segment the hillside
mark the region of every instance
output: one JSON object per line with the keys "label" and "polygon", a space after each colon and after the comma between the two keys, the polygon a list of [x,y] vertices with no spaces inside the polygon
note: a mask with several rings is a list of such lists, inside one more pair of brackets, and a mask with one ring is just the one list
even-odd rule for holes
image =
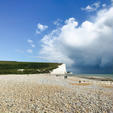
{"label": "hillside", "polygon": [[29,74],[44,73],[48,73],[54,69],[55,69],[60,65],[62,64],[60,63],[51,63],[37,62],[23,62],[9,61],[0,61],[0,74]]}

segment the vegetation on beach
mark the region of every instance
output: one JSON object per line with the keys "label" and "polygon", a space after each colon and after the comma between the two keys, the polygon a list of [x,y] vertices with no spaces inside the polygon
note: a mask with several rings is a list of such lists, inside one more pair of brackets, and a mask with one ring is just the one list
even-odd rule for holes
{"label": "vegetation on beach", "polygon": [[48,73],[52,70],[56,68],[60,65],[62,64],[60,63],[51,63],[37,62],[23,62],[9,61],[0,61],[0,74],[28,74],[43,73]]}

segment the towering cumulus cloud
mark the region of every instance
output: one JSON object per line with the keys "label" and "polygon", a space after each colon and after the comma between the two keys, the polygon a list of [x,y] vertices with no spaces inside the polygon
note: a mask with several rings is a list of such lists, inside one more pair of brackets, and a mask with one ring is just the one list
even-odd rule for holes
{"label": "towering cumulus cloud", "polygon": [[78,23],[75,18],[70,18],[66,20],[64,25],[60,28],[54,29],[56,30],[51,31],[51,33],[44,36],[42,40],[42,44],[41,55],[46,57],[47,60],[53,61],[62,62],[66,63],[71,71],[78,73],[94,73],[92,72],[99,73],[112,73],[113,71],[113,7],[112,7],[108,9],[104,9],[98,12],[96,16],[93,20],[94,21],[84,21],[80,26]]}

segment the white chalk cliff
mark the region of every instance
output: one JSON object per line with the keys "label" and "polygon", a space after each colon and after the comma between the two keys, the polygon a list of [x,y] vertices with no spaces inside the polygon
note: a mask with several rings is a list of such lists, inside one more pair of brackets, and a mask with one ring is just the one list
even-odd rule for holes
{"label": "white chalk cliff", "polygon": [[66,65],[64,64],[60,64],[62,65],[58,66],[58,68],[54,69],[49,73],[53,74],[66,74],[67,73],[66,69]]}

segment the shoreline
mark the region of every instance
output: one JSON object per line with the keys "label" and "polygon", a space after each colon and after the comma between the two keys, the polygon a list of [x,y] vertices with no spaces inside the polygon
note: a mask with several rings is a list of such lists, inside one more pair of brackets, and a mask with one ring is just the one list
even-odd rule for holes
{"label": "shoreline", "polygon": [[99,76],[95,76],[95,73],[94,75],[92,74],[66,74],[69,76],[78,77],[88,79],[102,81],[113,81],[113,77],[111,77],[111,74],[113,76],[111,73],[110,76],[103,76],[101,76],[105,74],[96,74]]}
{"label": "shoreline", "polygon": [[91,76],[82,77],[84,76],[80,77],[81,78],[89,79],[93,80],[102,81],[112,81],[113,83],[113,79],[112,78],[104,77]]}
{"label": "shoreline", "polygon": [[[92,80],[103,81],[109,81],[113,82],[113,78],[108,76],[109,77],[105,76],[95,76],[95,73],[93,77],[92,75],[94,74],[89,75],[91,74],[86,75],[88,74],[78,74],[80,75],[76,74],[77,75],[73,74],[57,74],[43,73],[39,73],[37,74],[0,74],[0,76],[5,76],[9,75],[7,76],[14,75],[21,76],[25,75],[29,76],[30,75],[38,75],[36,76],[40,75],[44,76],[43,75],[55,76],[59,77],[57,76],[63,76],[72,77],[76,77],[86,79]],[[105,74],[101,74],[99,75],[104,75]],[[98,75],[100,74],[96,74]],[[110,75],[112,75],[111,73]]]}

